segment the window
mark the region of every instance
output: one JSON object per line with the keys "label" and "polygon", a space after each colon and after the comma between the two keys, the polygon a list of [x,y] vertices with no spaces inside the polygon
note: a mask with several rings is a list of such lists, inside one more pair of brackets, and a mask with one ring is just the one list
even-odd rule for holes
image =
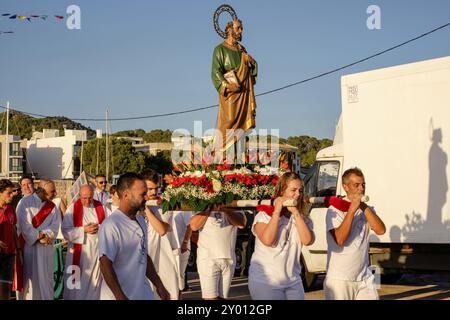
{"label": "window", "polygon": [[11,171],[22,171],[22,159],[18,158],[12,158],[11,161]]}
{"label": "window", "polygon": [[321,162],[319,168],[318,173],[317,192],[317,196],[336,196],[336,192],[339,170],[339,162],[334,161],[330,162]]}
{"label": "window", "polygon": [[10,156],[20,156],[21,154],[20,143],[10,143]]}
{"label": "window", "polygon": [[[336,196],[337,182],[338,182],[340,162],[336,161],[321,161],[319,162],[315,162],[306,175],[304,179],[305,185],[305,194],[311,197]],[[322,207],[322,205],[314,205],[314,207]]]}

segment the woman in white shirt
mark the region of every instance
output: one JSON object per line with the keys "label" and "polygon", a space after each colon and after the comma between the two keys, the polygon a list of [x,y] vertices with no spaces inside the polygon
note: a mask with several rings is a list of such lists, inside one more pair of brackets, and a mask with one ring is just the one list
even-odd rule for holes
{"label": "woman in white shirt", "polygon": [[[302,245],[312,245],[314,238],[310,221],[306,216],[306,207],[303,198],[303,181],[296,173],[288,172],[281,177],[275,189],[274,196],[274,206],[257,206],[258,213],[253,222],[252,231],[256,238],[255,250],[252,256],[249,274],[249,288],[252,299],[257,300],[304,300],[304,291],[301,278],[301,271],[300,258]],[[283,207],[282,204],[289,199],[297,200],[298,205],[294,207]]]}

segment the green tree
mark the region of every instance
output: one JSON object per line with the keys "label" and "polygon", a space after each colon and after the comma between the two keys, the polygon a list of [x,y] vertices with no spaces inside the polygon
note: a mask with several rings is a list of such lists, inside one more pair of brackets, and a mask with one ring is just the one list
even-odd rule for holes
{"label": "green tree", "polygon": [[[161,152],[154,156],[147,153],[140,152],[136,152],[130,141],[111,137],[109,141],[109,151],[112,156],[109,163],[109,175],[108,180],[111,180],[112,174],[122,174],[128,172],[132,172],[141,173],[149,169],[153,169],[162,174],[171,172],[172,168],[172,164],[170,160],[170,153]],[[106,138],[89,140],[83,147],[83,170],[92,175],[99,173],[106,174]],[[97,157],[98,159],[98,172],[97,169]]]}
{"label": "green tree", "polygon": [[289,144],[298,148],[301,161],[301,167],[310,167],[314,162],[318,151],[325,148],[330,146],[334,143],[329,139],[318,139],[314,137],[304,136],[291,136],[286,139],[280,139],[280,142]]}
{"label": "green tree", "polygon": [[166,130],[156,129],[149,132],[147,132],[143,137],[145,142],[149,143],[156,142],[171,142],[172,132],[171,130]]}
{"label": "green tree", "polygon": [[[112,156],[109,162],[109,175],[108,179],[110,179],[113,174],[122,174],[126,172],[135,172],[140,173],[144,170],[146,158],[144,154],[140,152],[136,152],[130,141],[111,137],[109,151]],[[106,138],[100,139],[93,139],[84,144],[82,152],[83,152],[83,170],[90,174],[94,175],[98,173],[106,174]],[[98,162],[98,172],[97,169],[97,160]]]}

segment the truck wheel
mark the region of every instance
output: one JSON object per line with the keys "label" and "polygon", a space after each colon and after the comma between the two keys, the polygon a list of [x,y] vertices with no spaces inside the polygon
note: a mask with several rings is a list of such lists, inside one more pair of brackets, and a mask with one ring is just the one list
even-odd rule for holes
{"label": "truck wheel", "polygon": [[302,265],[301,275],[304,288],[305,291],[311,291],[312,288],[317,278],[317,275],[308,271],[308,270],[305,263],[304,264],[303,256],[301,259],[301,267]]}

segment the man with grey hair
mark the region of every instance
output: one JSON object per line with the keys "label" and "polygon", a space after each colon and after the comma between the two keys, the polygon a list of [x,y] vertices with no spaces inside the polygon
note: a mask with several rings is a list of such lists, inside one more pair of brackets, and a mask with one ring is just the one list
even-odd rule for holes
{"label": "man with grey hair", "polygon": [[19,286],[16,290],[20,292],[19,299],[23,298],[27,300],[53,300],[53,274],[54,270],[53,241],[57,234],[61,221],[61,216],[59,210],[52,201],[56,195],[56,189],[53,181],[45,179],[41,179],[39,186],[35,193],[22,199],[17,208],[17,213],[18,223],[20,227],[20,237],[24,239],[24,257],[23,274],[18,274],[17,277],[23,276],[23,287]]}
{"label": "man with grey hair", "polygon": [[64,295],[65,300],[100,300],[101,276],[100,265],[98,258],[98,229],[106,217],[106,211],[101,202],[93,199],[94,191],[90,185],[84,185],[80,187],[79,198],[69,206],[65,214],[62,225],[62,232],[65,238],[69,243],[69,248],[66,258],[64,284],[65,284]]}
{"label": "man with grey hair", "polygon": [[335,203],[328,208],[326,219],[327,241],[328,246],[327,265],[327,274],[324,283],[325,296],[327,300],[378,300],[379,296],[375,287],[374,278],[369,268],[368,252],[369,248],[369,234],[371,229],[378,235],[384,234],[386,230],[384,223],[375,212],[374,208],[369,206],[362,201],[366,187],[364,175],[359,168],[352,168],[345,171],[342,177],[343,188],[346,193],[346,197]]}

